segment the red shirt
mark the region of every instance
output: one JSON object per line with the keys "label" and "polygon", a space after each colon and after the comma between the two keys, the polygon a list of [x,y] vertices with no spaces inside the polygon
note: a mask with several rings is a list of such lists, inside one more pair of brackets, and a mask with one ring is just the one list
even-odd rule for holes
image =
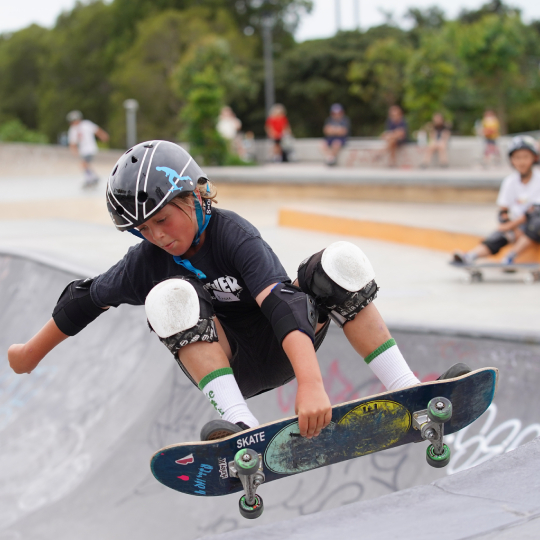
{"label": "red shirt", "polygon": [[290,125],[286,116],[272,116],[267,118],[265,125],[268,130],[269,127],[271,134],[272,138],[277,139],[282,139],[283,131]]}

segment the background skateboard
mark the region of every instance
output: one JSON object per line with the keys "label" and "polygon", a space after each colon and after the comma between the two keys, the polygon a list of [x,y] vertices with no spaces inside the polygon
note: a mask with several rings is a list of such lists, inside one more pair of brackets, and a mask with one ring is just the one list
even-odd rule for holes
{"label": "background skateboard", "polygon": [[450,434],[464,428],[482,415],[492,402],[497,387],[498,369],[484,368],[456,379],[432,382],[392,392],[387,392],[334,406],[332,412],[332,422],[317,438],[307,439],[299,435],[297,416],[265,424],[218,441],[181,443],[166,447],[155,453],[151,460],[151,468],[155,478],[168,487],[184,493],[202,496],[218,496],[241,491],[243,486],[237,478],[231,478],[228,465],[240,449],[249,448],[262,455],[265,483],[299,473],[386,449],[422,440],[420,432],[413,427],[412,416],[414,412],[426,409],[428,402],[435,397],[445,397],[452,402],[453,412],[451,420],[445,424],[444,433]]}
{"label": "background skateboard", "polygon": [[467,264],[452,261],[451,265],[464,270],[468,273],[469,282],[479,282],[483,280],[485,272],[500,272],[508,274],[519,274],[522,278],[524,282],[529,283],[540,281],[540,263],[519,263],[515,264],[489,263]]}

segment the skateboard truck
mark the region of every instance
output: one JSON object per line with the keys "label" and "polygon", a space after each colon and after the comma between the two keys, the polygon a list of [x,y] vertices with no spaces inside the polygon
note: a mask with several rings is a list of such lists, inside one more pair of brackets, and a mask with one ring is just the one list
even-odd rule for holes
{"label": "skateboard truck", "polygon": [[429,465],[437,468],[441,468],[447,465],[450,460],[450,448],[443,442],[444,430],[444,424],[450,420],[452,416],[452,404],[447,398],[441,397],[436,397],[428,402],[426,410],[417,411],[413,413],[413,427],[421,432],[421,436],[423,440],[427,440],[431,442],[426,451],[426,459]]}
{"label": "skateboard truck", "polygon": [[255,519],[261,515],[264,507],[262,498],[255,493],[257,489],[265,480],[262,464],[262,456],[253,450],[248,448],[239,450],[236,454],[233,461],[228,463],[230,477],[238,478],[241,482],[244,489],[245,493],[239,500],[239,509],[242,516],[248,519]]}

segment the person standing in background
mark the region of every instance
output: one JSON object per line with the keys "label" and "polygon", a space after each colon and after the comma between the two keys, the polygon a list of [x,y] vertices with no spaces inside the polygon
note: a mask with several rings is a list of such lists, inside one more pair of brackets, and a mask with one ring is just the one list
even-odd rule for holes
{"label": "person standing in background", "polygon": [[94,123],[88,120],[84,120],[81,111],[73,110],[67,114],[66,120],[71,124],[68,133],[68,143],[73,154],[79,156],[84,173],[83,188],[94,187],[98,184],[99,178],[96,172],[92,169],[91,164],[98,151],[98,147],[96,141],[96,137],[105,142],[109,140],[109,134]]}
{"label": "person standing in background", "polygon": [[241,153],[240,143],[238,134],[242,126],[242,122],[236,116],[231,107],[225,105],[221,110],[217,123],[216,128],[218,132],[227,142],[229,152],[236,155],[240,155]]}
{"label": "person standing in background", "polygon": [[282,145],[282,140],[284,136],[292,134],[286,114],[286,108],[281,104],[274,104],[270,109],[268,117],[265,124],[265,130],[269,138],[273,141],[272,154],[272,160],[278,162],[287,162],[288,158],[287,154]]}
{"label": "person standing in background", "polygon": [[482,124],[482,133],[485,140],[484,159],[484,165],[488,164],[493,155],[498,162],[500,159],[500,152],[497,143],[500,133],[500,124],[498,119],[493,110],[488,109],[484,113]]}

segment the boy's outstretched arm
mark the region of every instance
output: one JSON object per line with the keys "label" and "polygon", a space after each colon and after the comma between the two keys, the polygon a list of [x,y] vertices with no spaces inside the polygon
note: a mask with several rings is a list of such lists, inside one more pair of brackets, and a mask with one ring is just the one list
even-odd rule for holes
{"label": "boy's outstretched arm", "polygon": [[9,347],[8,352],[8,360],[12,369],[18,374],[31,373],[39,363],[51,350],[68,337],[67,335],[60,331],[52,317],[26,344],[14,344]]}
{"label": "boy's outstretched arm", "polygon": [[[318,362],[312,340],[304,333],[296,329],[285,336],[282,346],[290,361],[296,376],[298,386],[295,405],[295,411],[299,418],[298,422],[301,435],[309,438],[319,435],[320,431],[330,423],[332,414],[331,403],[325,390]],[[275,285],[271,285],[257,295],[256,300],[260,307]]]}

